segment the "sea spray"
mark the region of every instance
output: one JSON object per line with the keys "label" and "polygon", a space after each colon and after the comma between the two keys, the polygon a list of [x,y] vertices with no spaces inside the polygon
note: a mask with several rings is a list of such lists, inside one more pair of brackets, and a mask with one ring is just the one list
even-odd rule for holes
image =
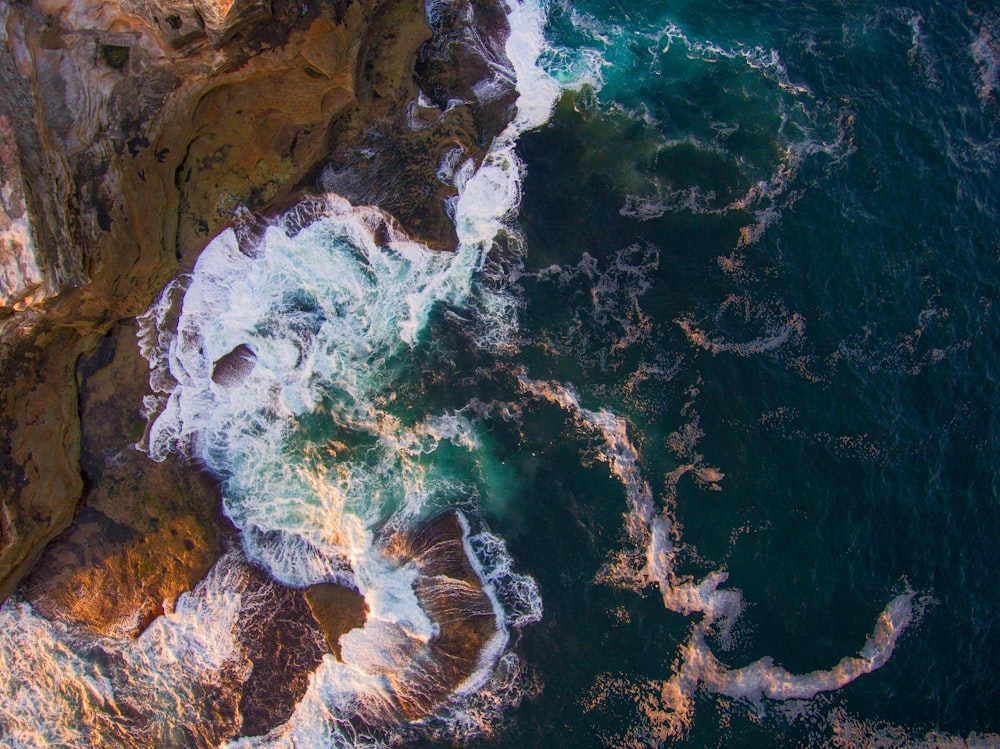
{"label": "sea spray", "polygon": [[103,748],[177,746],[210,747],[238,729],[238,688],[250,665],[235,636],[241,611],[256,604],[247,588],[247,569],[240,553],[224,556],[194,590],[179,597],[173,611],[158,618],[135,640],[97,637],[39,617],[27,603],[6,602],[0,610],[0,668],[5,675],[0,711],[0,738],[16,748],[55,745]]}

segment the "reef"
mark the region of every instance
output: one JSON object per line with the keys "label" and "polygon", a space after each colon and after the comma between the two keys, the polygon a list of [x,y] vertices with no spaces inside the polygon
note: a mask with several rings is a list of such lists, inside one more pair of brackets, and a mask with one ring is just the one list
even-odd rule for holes
{"label": "reef", "polygon": [[[199,580],[234,541],[234,531],[220,511],[218,480],[181,457],[156,463],[137,447],[145,430],[144,398],[150,395],[147,364],[138,352],[135,323],[170,278],[191,269],[208,240],[229,226],[248,244],[270,217],[308,193],[338,192],[354,202],[379,206],[409,235],[438,250],[453,249],[457,240],[449,209],[459,163],[480,161],[493,138],[513,116],[513,84],[494,74],[507,20],[498,5],[455,2],[430,21],[417,0],[123,0],[95,3],[78,0],[25,0],[0,7],[0,602],[16,590],[42,614],[101,635],[135,636]],[[336,653],[337,633],[364,620],[351,593],[333,588],[276,594],[326,650]],[[216,365],[220,384],[253,366],[253,359],[237,351]],[[474,25],[490,29],[491,46],[460,44]],[[288,705],[252,719],[262,731],[288,715]],[[476,652],[487,629],[468,624]],[[431,707],[432,700],[403,710],[411,716]],[[468,568],[451,575],[473,585]],[[273,669],[283,668],[280,655],[269,655]],[[448,679],[467,676],[467,663]],[[441,648],[457,648],[443,634]]]}

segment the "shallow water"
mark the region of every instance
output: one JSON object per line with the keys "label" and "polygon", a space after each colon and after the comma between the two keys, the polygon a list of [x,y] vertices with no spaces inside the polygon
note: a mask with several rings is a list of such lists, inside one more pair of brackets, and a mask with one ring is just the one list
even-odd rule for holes
{"label": "shallow water", "polygon": [[[599,1],[516,6],[507,53],[522,96],[517,116],[477,173],[458,167],[460,252],[439,256],[398,236],[382,247],[374,241],[378,213],[330,197],[276,221],[253,256],[241,253],[234,233],[222,234],[143,321],[143,343],[161,399],[151,403],[150,455],[190,451],[224,479],[225,511],[241,531],[245,555],[291,586],[335,580],[359,589],[369,602],[369,626],[346,637],[344,663],[324,660],[289,725],[240,746],[446,745],[457,739],[471,746],[883,746],[1000,745],[998,566],[997,384],[998,186],[1000,14],[986,4],[766,3],[661,2],[640,5]],[[134,645],[87,642],[10,602],[2,608],[4,668],[45,673],[34,693],[8,693],[1,734],[10,745],[121,743],[123,702],[157,709],[247,667],[236,643],[241,587],[222,562],[207,583]],[[431,719],[359,733],[352,716],[373,717],[437,629],[413,591],[419,570],[386,557],[384,539],[452,508],[463,511],[465,546],[496,612],[497,634],[476,672]],[[181,714],[144,729],[181,745],[202,716]],[[213,380],[215,362],[242,345],[253,365]],[[118,669],[139,675],[127,687],[114,679]],[[38,658],[18,654],[32,641]]]}

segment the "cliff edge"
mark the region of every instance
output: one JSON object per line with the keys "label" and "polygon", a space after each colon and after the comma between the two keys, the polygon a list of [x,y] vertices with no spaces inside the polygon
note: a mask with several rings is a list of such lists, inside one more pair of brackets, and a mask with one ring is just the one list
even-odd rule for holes
{"label": "cliff edge", "polygon": [[[451,249],[457,240],[445,206],[456,187],[441,175],[441,165],[457,158],[478,160],[511,115],[515,92],[501,81],[487,100],[472,94],[473,86],[490,70],[489,49],[478,57],[448,42],[468,23],[506,24],[501,10],[480,2],[455,3],[432,33],[418,0],[120,0],[93,4],[84,0],[25,0],[0,5],[0,602],[8,596],[49,546],[50,561],[38,569],[27,589],[49,616],[87,622],[99,631],[133,631],[157,613],[157,607],[191,585],[221,551],[217,492],[200,479],[174,480],[192,469],[180,464],[157,469],[133,447],[145,384],[136,368],[132,319],[145,310],[169,278],[191,268],[208,239],[235,222],[260,219],[303,191],[335,190],[356,202],[375,203],[394,214],[404,229],[436,249]],[[148,577],[153,590],[119,585],[129,617],[100,608],[101,590],[162,561],[163,548],[170,554],[169,571]],[[96,555],[88,533],[111,546]],[[91,604],[66,593],[91,590]]]}

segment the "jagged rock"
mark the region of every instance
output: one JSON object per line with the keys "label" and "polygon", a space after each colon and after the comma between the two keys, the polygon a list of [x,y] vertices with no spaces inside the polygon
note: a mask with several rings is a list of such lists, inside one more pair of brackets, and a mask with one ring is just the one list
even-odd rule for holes
{"label": "jagged rock", "polygon": [[308,28],[292,35],[285,47],[280,64],[261,62],[264,52],[228,81],[224,79],[202,94],[189,115],[189,140],[183,151],[176,154],[175,183],[181,194],[178,240],[182,247],[202,247],[206,241],[233,222],[237,208],[262,209],[294,186],[323,155],[329,126],[354,104],[354,72],[357,50],[352,44],[353,28],[363,25],[360,8],[354,5],[345,25],[339,26],[330,18],[318,17]]}
{"label": "jagged rock", "polygon": [[[346,9],[338,4],[311,4],[304,15],[301,3],[280,3],[269,22],[254,26],[252,36],[237,35],[217,51],[202,43],[179,50],[141,10],[139,0],[129,5],[54,0],[46,3],[0,3],[0,113],[13,131],[42,286],[49,300],[0,315],[0,466],[0,519],[0,601],[8,595],[48,542],[69,525],[84,488],[79,467],[80,429],[74,373],[76,358],[95,347],[114,322],[141,313],[178,267],[190,267],[207,239],[233,220],[233,209],[242,204],[260,207],[290,191],[323,155],[331,123],[353,104],[358,59],[375,6],[397,0],[359,0]],[[125,66],[113,67],[100,53],[97,31],[139,36]]]}
{"label": "jagged rock", "polygon": [[479,149],[486,145],[513,119],[517,95],[513,70],[505,54],[505,46],[510,33],[507,17],[500,4],[459,0],[455,2],[435,4],[433,20],[434,36],[420,51],[415,70],[417,82],[429,105],[442,112],[462,107],[467,108],[473,123],[472,134]]}
{"label": "jagged rock", "polygon": [[[484,67],[425,44],[430,37],[422,0],[216,2],[214,16],[183,0],[26,0],[0,4],[0,123],[3,143],[0,180],[16,186],[11,156],[16,152],[37,274],[21,251],[20,291],[7,293],[0,319],[0,602],[10,593],[49,542],[70,525],[86,487],[81,472],[81,418],[85,456],[102,451],[129,456],[121,471],[149,472],[152,484],[169,480],[124,449],[130,439],[98,425],[115,421],[102,409],[80,408],[76,387],[76,359],[96,349],[115,324],[143,312],[172,274],[191,268],[204,244],[221,230],[250,216],[262,216],[295,192],[333,188],[394,213],[407,233],[436,247],[453,247],[456,237],[444,203],[456,191],[445,165],[464,159],[478,160],[510,112],[511,86],[478,84]],[[159,530],[143,526],[115,559],[121,575],[133,573],[170,525],[161,517]],[[93,504],[79,516],[79,539],[132,526]],[[500,22],[504,14],[477,2],[447,23]],[[450,85],[480,98],[449,107],[442,105]],[[69,621],[79,619],[69,598],[45,594]],[[14,191],[4,193],[3,211],[11,222],[20,209]],[[133,487],[118,468],[105,467],[102,480]],[[245,221],[240,247],[252,254],[255,228]],[[176,527],[178,537],[200,544],[195,526]],[[118,627],[123,619],[106,610],[97,627]],[[113,484],[95,482],[86,497],[94,501]],[[140,402],[119,401],[121,411],[133,415]],[[139,587],[122,589],[123,598],[142,598]],[[163,580],[185,577],[172,571]]]}
{"label": "jagged rock", "polygon": [[[86,279],[79,253],[70,236],[65,190],[56,188],[54,184],[65,171],[61,149],[47,149],[46,132],[39,128],[31,79],[23,75],[14,52],[15,39],[9,34],[10,16],[17,10],[10,3],[1,3],[0,8],[0,111],[5,124],[2,140],[8,158],[16,155],[18,176],[14,177],[15,165],[5,159],[5,183],[15,192],[20,181],[28,214],[32,258],[24,257],[24,264],[38,268],[30,275],[41,278],[40,285],[31,295],[33,303],[37,303],[58,293],[62,289],[81,285]],[[17,288],[18,279],[11,278],[15,285],[0,287],[0,297],[25,299],[24,288]],[[56,89],[62,87],[58,77],[48,74]],[[60,120],[56,116],[54,125],[58,126]]]}
{"label": "jagged rock", "polygon": [[198,14],[203,21],[209,38],[214,46],[220,47],[238,32],[254,23],[267,19],[271,14],[271,0],[193,0]]}
{"label": "jagged rock", "polygon": [[83,509],[70,528],[47,548],[25,584],[25,596],[46,617],[79,625],[96,634],[121,637],[135,636],[183,592],[192,589],[223,552],[221,538],[226,525],[219,508],[219,491],[215,480],[173,458],[157,464],[134,447],[144,433],[143,396],[150,394],[147,364],[139,353],[133,325],[129,322],[120,325],[90,354],[81,357],[78,367],[82,429],[80,460],[87,487]]}

